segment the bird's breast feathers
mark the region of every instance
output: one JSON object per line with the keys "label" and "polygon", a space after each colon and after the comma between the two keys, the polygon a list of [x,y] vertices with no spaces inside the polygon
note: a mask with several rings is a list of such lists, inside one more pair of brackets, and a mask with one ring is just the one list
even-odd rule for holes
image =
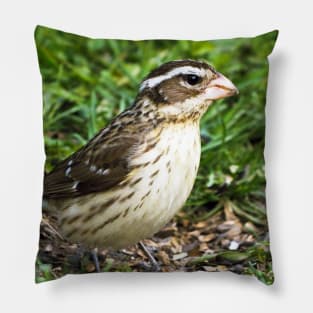
{"label": "bird's breast feathers", "polygon": [[125,180],[110,190],[82,196],[70,201],[65,199],[58,201],[60,228],[64,235],[75,241],[79,241],[91,246],[103,246],[117,248],[124,247],[137,242],[142,239],[150,236],[167,223],[184,204],[190,193],[196,177],[200,158],[200,146],[199,125],[195,122],[185,124],[174,124],[170,126],[153,130],[129,162],[132,169]]}

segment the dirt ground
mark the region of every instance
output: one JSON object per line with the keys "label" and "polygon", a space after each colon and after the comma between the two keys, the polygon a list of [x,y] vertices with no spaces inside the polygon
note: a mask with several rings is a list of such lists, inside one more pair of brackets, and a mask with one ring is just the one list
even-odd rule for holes
{"label": "dirt ground", "polygon": [[[157,261],[161,272],[183,271],[187,272],[196,271],[216,272],[229,271],[241,274],[258,274],[267,272],[267,266],[271,263],[270,254],[267,246],[264,242],[268,240],[267,228],[256,226],[250,222],[245,222],[235,215],[230,204],[225,203],[224,208],[209,218],[202,221],[192,223],[183,211],[178,214],[174,220],[150,239],[143,240],[144,244]],[[40,277],[44,276],[38,264],[49,264],[51,279],[55,279],[63,276],[67,273],[74,273],[95,272],[96,268],[90,250],[76,244],[72,244],[63,239],[57,231],[55,223],[51,218],[44,216],[41,224],[40,241],[40,248],[38,254],[36,276]],[[112,271],[129,271],[144,272],[155,271],[147,255],[138,244],[128,248],[116,251],[104,249],[98,249],[98,257],[101,271],[105,272]]]}

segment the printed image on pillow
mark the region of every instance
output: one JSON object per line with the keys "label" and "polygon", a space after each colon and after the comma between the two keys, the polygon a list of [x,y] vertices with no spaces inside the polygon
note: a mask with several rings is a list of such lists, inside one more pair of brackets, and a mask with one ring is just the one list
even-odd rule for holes
{"label": "printed image on pillow", "polygon": [[274,31],[257,37],[204,41],[172,40],[144,40],[140,41],[87,38],[44,27],[38,25],[35,34],[39,63],[43,84],[43,123],[46,155],[39,249],[36,261],[36,282],[48,281],[70,274],[97,272],[191,272],[195,271],[212,272],[230,271],[239,274],[253,275],[266,284],[272,284],[274,279],[269,244],[269,234],[266,212],[264,159],[266,90],[269,66],[267,57],[272,52],[278,33]]}

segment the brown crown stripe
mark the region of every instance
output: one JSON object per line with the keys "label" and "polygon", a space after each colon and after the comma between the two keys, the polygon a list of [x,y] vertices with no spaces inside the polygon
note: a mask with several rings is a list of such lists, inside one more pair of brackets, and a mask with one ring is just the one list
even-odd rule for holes
{"label": "brown crown stripe", "polygon": [[98,205],[98,210],[96,212],[92,212],[95,210],[93,208],[94,206],[91,207],[89,211],[90,211],[90,215],[89,213],[82,221],[84,223],[88,222],[91,219],[95,216],[102,213],[110,206],[116,202],[119,198],[120,197],[113,197],[111,198],[99,206]]}
{"label": "brown crown stripe", "polygon": [[108,224],[112,223],[120,217],[121,213],[118,214],[109,219],[105,221],[101,224],[92,230],[91,233],[91,234],[95,235],[94,234]]}
{"label": "brown crown stripe", "polygon": [[156,69],[151,72],[144,80],[149,79],[155,77],[163,75],[174,69],[178,67],[186,66],[190,66],[194,67],[207,69],[211,68],[207,63],[193,60],[178,60],[176,61],[172,61],[165,63]]}

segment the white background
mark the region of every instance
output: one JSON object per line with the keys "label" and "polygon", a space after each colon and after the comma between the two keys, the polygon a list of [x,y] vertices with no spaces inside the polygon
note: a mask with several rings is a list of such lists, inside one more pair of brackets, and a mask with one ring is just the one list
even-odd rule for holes
{"label": "white background", "polygon": [[[253,1],[207,1],[161,1],[121,1],[117,0],[107,1],[57,1],[0,1],[0,91],[1,177],[0,260],[1,312],[183,312],[291,312],[295,310],[312,313],[312,276],[313,257],[312,232],[313,224],[312,192],[313,79],[312,9],[309,1],[269,1],[265,0]],[[87,36],[136,39],[149,38],[171,38],[210,39],[257,35],[278,28],[280,32],[278,42],[270,59],[271,66],[267,106],[267,142],[266,146],[268,207],[276,281],[272,287],[266,287],[255,279],[227,273],[121,274],[77,275],[38,285],[34,285],[34,265],[37,248],[40,213],[43,163],[44,159],[42,134],[41,83],[33,37],[33,33],[36,23]]]}

